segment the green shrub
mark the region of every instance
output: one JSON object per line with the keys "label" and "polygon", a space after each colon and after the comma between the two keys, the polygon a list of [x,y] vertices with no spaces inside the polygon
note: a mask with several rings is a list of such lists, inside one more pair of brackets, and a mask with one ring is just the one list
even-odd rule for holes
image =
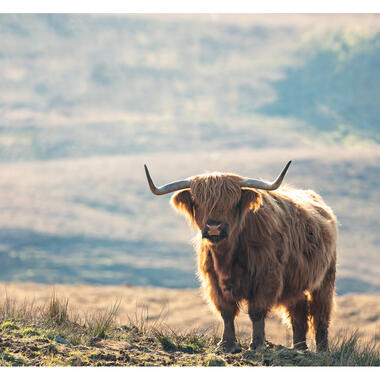
{"label": "green shrub", "polygon": [[5,321],[1,326],[1,328],[3,331],[8,330],[19,330],[19,327],[14,323],[10,321]]}
{"label": "green shrub", "polygon": [[177,345],[171,340],[169,336],[162,334],[164,333],[158,332],[155,334],[162,347],[165,351],[172,352],[177,351]]}
{"label": "green shrub", "polygon": [[41,335],[34,329],[28,327],[23,330],[23,335],[26,336],[37,336]]}

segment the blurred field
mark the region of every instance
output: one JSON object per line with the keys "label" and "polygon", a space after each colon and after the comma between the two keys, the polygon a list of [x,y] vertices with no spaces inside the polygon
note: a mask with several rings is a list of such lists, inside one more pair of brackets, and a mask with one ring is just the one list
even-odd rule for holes
{"label": "blurred field", "polygon": [[[14,283],[0,283],[0,296],[2,301],[6,295],[20,305],[25,301],[29,303],[33,302],[35,306],[47,304],[54,291],[59,299],[69,298],[70,309],[82,315],[108,310],[114,305],[120,303],[117,320],[121,325],[134,321],[139,323],[143,322],[147,325],[159,326],[163,324],[181,333],[189,332],[195,329],[212,332],[220,332],[221,324],[220,317],[213,313],[198,289],[170,289],[155,287],[99,286],[83,285],[45,285],[33,283],[18,284]],[[351,332],[357,329],[360,337],[367,341],[379,343],[380,337],[380,301],[379,294],[373,295],[358,295],[348,294],[336,298],[336,306],[330,331],[332,337],[338,336],[345,332]],[[291,346],[291,331],[281,322],[281,316],[274,314],[268,320],[266,329],[267,339],[274,343]],[[250,321],[246,313],[243,309],[237,320],[238,335],[245,338],[250,336]],[[311,347],[315,344],[310,341]]]}
{"label": "blurred field", "polygon": [[123,284],[164,286],[173,288],[197,287],[195,256],[191,243],[192,232],[183,217],[176,214],[169,204],[170,196],[155,197],[149,192],[142,164],[148,164],[154,180],[161,184],[208,170],[216,170],[273,179],[286,161],[294,160],[285,181],[292,185],[317,190],[336,213],[340,224],[338,251],[338,293],[357,292],[378,292],[380,288],[380,268],[378,260],[378,217],[380,210],[378,199],[378,187],[380,151],[376,147],[346,148],[332,146],[328,148],[241,150],[211,151],[207,153],[168,153],[136,155],[25,163],[0,164],[2,179],[0,186],[1,211],[0,224],[0,244],[2,259],[0,273],[2,281],[30,281],[48,283],[76,283],[85,282],[114,285]]}
{"label": "blurred field", "polygon": [[1,14],[0,19],[0,174],[0,281],[23,282],[151,286],[174,288],[197,288],[194,253],[190,242],[192,234],[183,218],[168,208],[169,196],[155,197],[149,192],[142,165],[148,164],[154,180],[159,184],[208,171],[234,172],[246,176],[273,179],[288,160],[294,160],[285,181],[292,185],[316,190],[336,212],[339,222],[337,293],[380,293],[379,235],[380,121],[378,104],[380,84],[380,15],[169,15]]}

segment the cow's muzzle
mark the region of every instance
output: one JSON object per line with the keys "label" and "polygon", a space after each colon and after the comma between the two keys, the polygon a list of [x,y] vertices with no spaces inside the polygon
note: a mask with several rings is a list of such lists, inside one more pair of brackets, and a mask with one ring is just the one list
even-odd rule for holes
{"label": "cow's muzzle", "polygon": [[228,224],[225,223],[212,220],[208,220],[205,227],[202,233],[202,238],[205,238],[214,243],[216,243],[226,238],[228,238]]}

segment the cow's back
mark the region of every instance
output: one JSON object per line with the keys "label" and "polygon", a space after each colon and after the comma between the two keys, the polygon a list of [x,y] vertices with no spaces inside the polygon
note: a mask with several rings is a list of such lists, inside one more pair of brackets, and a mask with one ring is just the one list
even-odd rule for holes
{"label": "cow's back", "polygon": [[247,261],[247,269],[255,275],[253,287],[258,289],[268,287],[278,287],[275,297],[279,303],[283,300],[297,296],[305,290],[311,290],[318,288],[327,270],[336,260],[337,221],[333,212],[325,203],[320,195],[311,190],[302,190],[285,187],[280,190],[272,192],[262,191],[262,204],[259,210],[255,213],[248,215],[241,233],[240,243],[242,259]]}

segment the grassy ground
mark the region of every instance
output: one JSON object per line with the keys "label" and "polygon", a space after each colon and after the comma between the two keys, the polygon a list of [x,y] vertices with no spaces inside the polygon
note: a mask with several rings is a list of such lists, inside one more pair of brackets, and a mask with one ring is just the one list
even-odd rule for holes
{"label": "grassy ground", "polygon": [[336,337],[331,343],[329,353],[323,354],[315,353],[313,349],[303,352],[267,342],[265,350],[258,352],[248,350],[248,339],[241,340],[242,352],[237,354],[215,353],[218,338],[214,331],[174,331],[160,320],[148,325],[146,319],[137,315],[130,318],[128,324],[118,325],[115,320],[119,304],[115,304],[106,311],[81,316],[70,309],[68,298],[58,298],[54,293],[48,303],[42,306],[36,306],[30,303],[19,304],[7,297],[0,307],[0,366],[7,366],[380,366],[380,353],[374,343],[364,343],[356,332]]}
{"label": "grassy ground", "polygon": [[[23,304],[25,299],[33,300],[35,307],[42,307],[49,303],[52,292],[70,300],[70,309],[76,311],[80,318],[85,319],[87,315],[96,315],[105,311],[116,302],[119,306],[115,321],[119,325],[128,325],[131,315],[139,314],[139,318],[144,320],[147,327],[164,323],[177,331],[214,331],[217,336],[221,334],[222,322],[218,314],[212,312],[209,305],[202,295],[201,289],[170,289],[159,287],[118,286],[97,286],[86,284],[57,284],[51,285],[35,283],[0,282],[0,304],[5,301],[7,297],[12,299],[18,304]],[[353,329],[359,329],[361,339],[380,344],[380,299],[379,294],[347,294],[343,296],[337,296],[330,331],[331,336],[340,336],[342,332],[348,328]],[[269,341],[286,346],[291,346],[291,331],[284,325],[281,313],[273,312],[268,317],[266,323],[266,336]],[[246,306],[242,305],[240,314],[236,321],[237,335],[243,339],[249,339],[251,325]],[[313,345],[312,334],[308,334],[308,345]]]}

